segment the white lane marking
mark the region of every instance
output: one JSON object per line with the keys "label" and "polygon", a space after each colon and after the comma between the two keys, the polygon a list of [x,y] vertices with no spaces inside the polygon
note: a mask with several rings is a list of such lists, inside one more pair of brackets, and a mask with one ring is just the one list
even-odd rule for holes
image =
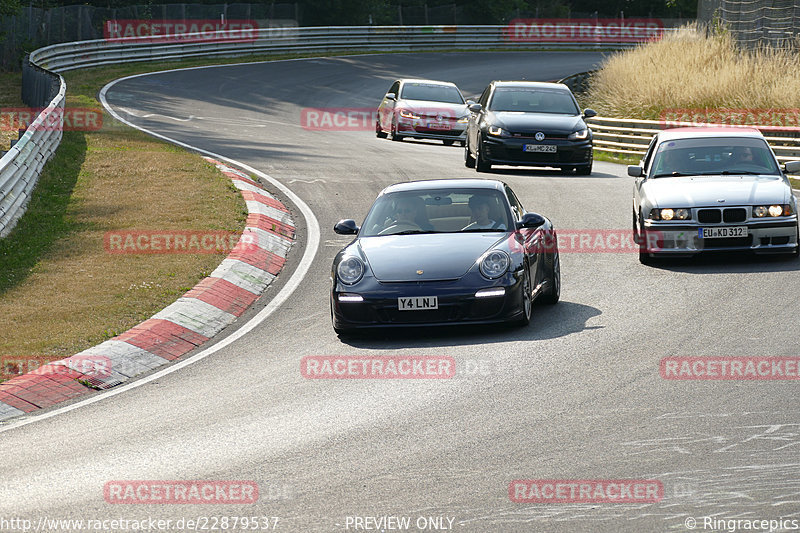
{"label": "white lane marking", "polygon": [[321,178],[316,178],[314,179],[292,179],[287,182],[290,183],[300,182],[304,183],[313,183],[317,182],[326,183],[326,180]]}
{"label": "white lane marking", "polygon": [[[99,97],[105,109],[115,118],[128,125],[153,136],[194,151],[205,154],[218,160],[228,162],[262,178],[287,196],[300,210],[305,220],[307,228],[307,243],[302,257],[295,271],[284,286],[273,298],[268,305],[228,337],[214,345],[186,359],[155,373],[131,383],[117,387],[82,401],[39,415],[30,415],[26,418],[1,426],[0,433],[52,417],[92,404],[146,384],[199,361],[226,347],[250,332],[259,325],[282,305],[302,282],[310,267],[320,243],[320,234],[319,223],[309,206],[287,187],[272,177],[250,166],[219,154],[204,150],[143,128],[127,121],[111,108],[106,99],[106,93],[112,86],[121,81],[159,73],[145,73],[118,79],[109,83],[101,89]],[[174,71],[190,69],[174,69]]]}
{"label": "white lane marking", "polygon": [[202,120],[204,117],[199,117],[192,115],[185,119],[170,116],[156,113],[140,114],[136,112],[123,107],[118,108],[127,114],[139,118],[162,117],[169,119],[180,122],[188,122],[194,119]]}
{"label": "white lane marking", "polygon": [[118,105],[118,109],[129,115],[139,118],[161,117],[179,122],[189,122],[194,120],[211,122],[222,125],[227,125],[239,127],[244,126],[260,128],[264,128],[268,125],[277,125],[300,128],[304,129],[301,124],[288,123],[274,120],[263,120],[256,122],[251,122],[239,120],[235,121],[226,118],[212,117],[204,117],[192,115],[184,119],[163,114],[153,113],[142,114],[138,112]]}

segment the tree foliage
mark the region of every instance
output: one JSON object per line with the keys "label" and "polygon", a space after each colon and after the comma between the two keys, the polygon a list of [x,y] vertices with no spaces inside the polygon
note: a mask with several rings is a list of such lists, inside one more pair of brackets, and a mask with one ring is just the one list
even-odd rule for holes
{"label": "tree foliage", "polygon": [[18,13],[21,7],[19,0],[0,0],[0,16],[9,16],[14,15]]}

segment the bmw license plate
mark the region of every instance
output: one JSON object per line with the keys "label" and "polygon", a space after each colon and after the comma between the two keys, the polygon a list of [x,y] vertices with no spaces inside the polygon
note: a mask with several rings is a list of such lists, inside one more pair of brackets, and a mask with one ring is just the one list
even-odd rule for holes
{"label": "bmw license plate", "polygon": [[749,235],[748,226],[734,226],[732,227],[723,227],[703,228],[699,228],[698,235],[700,239],[715,238],[746,237]]}
{"label": "bmw license plate", "polygon": [[524,152],[540,152],[553,153],[557,151],[557,145],[536,145],[526,144],[522,146]]}
{"label": "bmw license plate", "polygon": [[398,298],[398,309],[402,311],[405,310],[425,310],[438,309],[438,296],[428,296],[426,297],[412,297],[404,298],[402,297]]}

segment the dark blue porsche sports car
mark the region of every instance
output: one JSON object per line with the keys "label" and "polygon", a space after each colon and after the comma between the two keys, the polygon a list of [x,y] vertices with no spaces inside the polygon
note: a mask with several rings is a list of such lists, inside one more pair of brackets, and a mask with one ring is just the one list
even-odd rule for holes
{"label": "dark blue porsche sports car", "polygon": [[342,333],[359,328],[506,322],[526,325],[530,323],[533,301],[555,304],[560,296],[560,264],[555,231],[550,221],[539,214],[526,212],[513,191],[499,180],[453,179],[409,182],[392,185],[379,194],[361,228],[351,219],[339,221],[334,228],[335,233],[357,235],[354,240],[337,254],[332,265],[331,312],[335,332]]}

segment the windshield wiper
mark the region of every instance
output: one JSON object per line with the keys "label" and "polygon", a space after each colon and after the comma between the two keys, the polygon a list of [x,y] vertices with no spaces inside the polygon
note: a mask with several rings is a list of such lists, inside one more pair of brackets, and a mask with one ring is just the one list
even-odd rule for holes
{"label": "windshield wiper", "polygon": [[498,228],[490,228],[486,229],[476,228],[470,228],[472,229],[461,230],[462,234],[464,232],[504,232],[508,231],[506,229]]}
{"label": "windshield wiper", "polygon": [[735,174],[760,175],[762,172],[749,171],[741,170],[725,170],[720,173],[724,175]]}
{"label": "windshield wiper", "polygon": [[652,178],[657,178],[666,176],[675,177],[693,175],[691,174],[686,174],[678,172],[674,172],[670,173],[663,173],[657,174],[652,176]]}
{"label": "windshield wiper", "polygon": [[445,233],[445,232],[433,230],[410,229],[406,230],[400,232],[388,234],[386,235],[398,235],[419,234],[426,234]]}

